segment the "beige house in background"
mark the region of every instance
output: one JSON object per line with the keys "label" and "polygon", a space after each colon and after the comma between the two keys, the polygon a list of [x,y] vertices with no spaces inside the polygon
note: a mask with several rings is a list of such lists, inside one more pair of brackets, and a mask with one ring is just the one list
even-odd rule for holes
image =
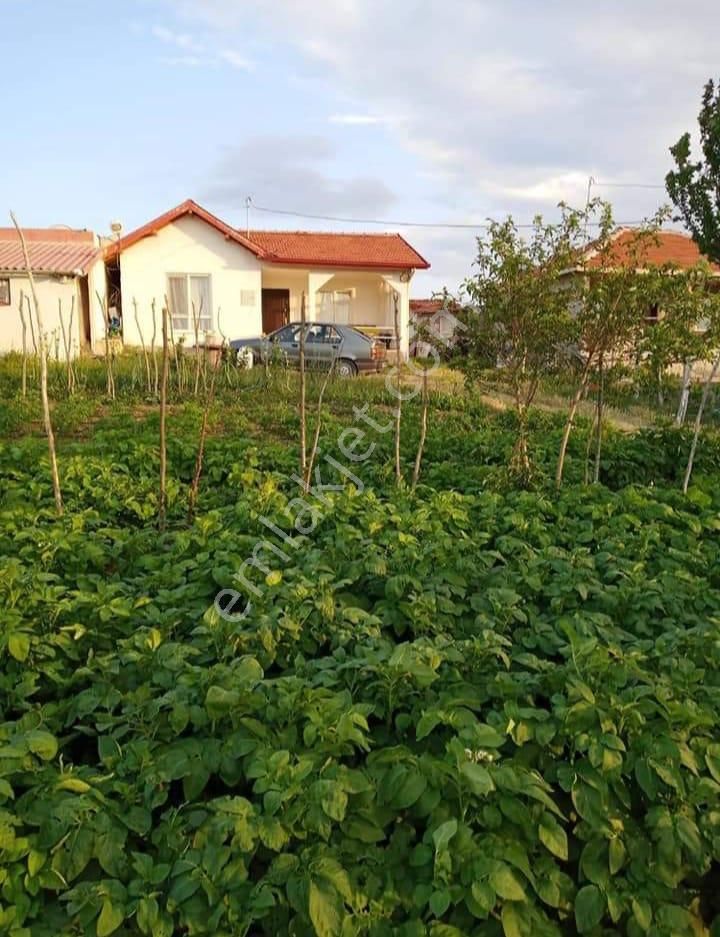
{"label": "beige house in background", "polygon": [[[62,332],[63,324],[69,339],[71,357],[90,350],[95,338],[92,325],[92,298],[98,286],[104,293],[104,265],[95,235],[91,231],[61,228],[23,230],[34,275],[35,286],[42,313],[49,355],[65,358],[65,345]],[[21,243],[15,228],[0,228],[0,353],[22,351],[23,333],[19,308],[22,296],[28,353],[34,352],[33,335],[38,342],[33,307],[31,320],[29,315],[32,299]],[[100,335],[105,335],[101,316]]]}
{"label": "beige house in background", "polygon": [[303,296],[307,321],[329,321],[353,325],[393,343],[395,301],[399,312],[399,343],[402,356],[408,356],[410,313],[409,286],[415,270],[430,266],[399,234],[355,234],[273,231],[240,231],[228,225],[190,199],[138,229],[104,246],[104,262],[107,275],[108,305],[122,318],[122,334],[125,345],[148,343],[153,330],[153,301],[158,333],[162,306],[167,296],[175,339],[183,338],[188,347],[195,344],[193,314],[199,318],[200,345],[211,335],[231,340],[254,337],[300,319]]}

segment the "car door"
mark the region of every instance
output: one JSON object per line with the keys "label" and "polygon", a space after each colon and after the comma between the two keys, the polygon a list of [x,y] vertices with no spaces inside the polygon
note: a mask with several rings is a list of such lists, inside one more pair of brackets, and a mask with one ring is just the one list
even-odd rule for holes
{"label": "car door", "polygon": [[338,352],[341,342],[339,333],[331,324],[312,323],[307,326],[305,350],[309,367],[314,367],[318,369],[328,369],[331,365]]}
{"label": "car door", "polygon": [[270,337],[271,344],[277,347],[285,360],[292,363],[297,363],[299,360],[299,342],[300,324],[295,323],[286,326],[273,333]]}

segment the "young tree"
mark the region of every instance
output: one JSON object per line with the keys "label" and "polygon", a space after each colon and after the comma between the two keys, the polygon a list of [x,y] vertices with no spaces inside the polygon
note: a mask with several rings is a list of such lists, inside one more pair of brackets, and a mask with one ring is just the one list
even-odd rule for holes
{"label": "young tree", "polygon": [[41,305],[38,298],[30,257],[25,238],[14,214],[10,212],[10,217],[20,239],[24,262],[34,306],[38,334],[40,361],[40,385],[45,433],[47,438],[54,497],[57,513],[62,515],[64,510],[63,500],[61,490],[49,401],[48,392],[48,373],[46,340]]}
{"label": "young tree", "polygon": [[461,342],[464,354],[453,359],[453,363],[463,371],[468,382],[478,382],[485,368],[500,366],[499,376],[510,388],[517,417],[518,433],[512,463],[520,477],[528,477],[531,467],[528,445],[528,415],[542,379],[558,367],[575,335],[576,323],[572,314],[573,281],[569,279],[563,285],[563,275],[573,266],[582,230],[582,214],[563,207],[560,223],[547,224],[538,216],[529,235],[522,235],[511,217],[502,222],[491,222],[485,237],[478,239],[477,274],[465,282],[463,291],[471,306],[457,309],[455,313],[464,326]]}
{"label": "young tree", "polygon": [[[662,211],[636,229],[617,230],[609,203],[596,202],[590,211],[600,213],[598,235],[576,260],[572,278],[580,288],[580,294],[572,297],[575,304],[575,323],[579,340],[578,353],[580,364],[578,381],[569,406],[558,458],[555,481],[558,488],[562,483],[568,445],[580,402],[586,392],[591,375],[598,365],[607,370],[614,360],[633,352],[654,299],[655,278],[649,275],[646,257],[648,247],[657,240],[658,232],[666,213]],[[597,430],[602,432],[602,412]]]}
{"label": "young tree", "polygon": [[716,85],[711,79],[705,86],[698,120],[702,158],[694,162],[692,158],[690,133],[685,133],[670,151],[677,167],[666,176],[666,185],[669,196],[700,249],[712,262],[720,263],[720,80]]}

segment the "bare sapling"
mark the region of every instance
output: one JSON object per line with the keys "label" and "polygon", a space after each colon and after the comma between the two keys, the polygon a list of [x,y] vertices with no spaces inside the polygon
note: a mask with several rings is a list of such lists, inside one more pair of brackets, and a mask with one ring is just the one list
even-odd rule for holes
{"label": "bare sapling", "polygon": [[153,298],[151,303],[152,325],[153,325],[150,348],[150,355],[152,360],[153,370],[153,378],[152,391],[155,397],[158,397],[159,380],[158,365],[155,347],[157,332],[156,299]]}
{"label": "bare sapling", "polygon": [[169,363],[168,332],[168,310],[165,304],[162,310],[162,370],[160,386],[160,467],[158,513],[158,526],[161,531],[165,531],[166,521],[167,497],[166,481],[167,467],[166,423],[167,417],[167,398]]}
{"label": "bare sapling", "polygon": [[138,313],[138,303],[134,296],[132,302],[133,303],[134,317],[142,349],[145,367],[146,375],[147,391],[149,395],[152,393],[152,388],[150,364],[147,347],[146,347],[142,330]]}
{"label": "bare sapling", "polygon": [[48,367],[42,311],[37,295],[30,258],[24,235],[14,215],[11,211],[10,216],[21,242],[25,268],[29,283],[34,306],[40,346],[40,383],[44,425],[47,440],[54,497],[57,513],[62,515],[64,510],[59,475],[48,394]]}
{"label": "bare sapling", "polygon": [[322,411],[324,395],[335,368],[336,363],[340,353],[341,346],[339,346],[331,361],[330,366],[321,385],[318,398],[316,422],[313,441],[304,478],[306,488],[309,489],[312,473],[317,455],[322,422]]}
{"label": "bare sapling", "polygon": [[106,372],[106,392],[108,397],[114,401],[116,398],[116,394],[110,343],[110,331],[109,312],[107,298],[102,296],[99,291],[96,291],[96,295],[101,308],[103,312],[104,326],[104,341]]}
{"label": "bare sapling", "polygon": [[220,368],[221,360],[219,355],[213,364],[209,384],[206,392],[203,410],[200,434],[193,478],[188,495],[188,523],[192,523],[199,493],[199,486],[202,473],[205,447],[208,429],[209,415],[214,399],[217,374]]}
{"label": "bare sapling", "polygon": [[306,295],[303,291],[301,302],[301,320],[299,342],[299,359],[300,373],[299,396],[300,436],[300,471],[301,477],[305,478],[307,467],[307,447],[306,400],[305,334],[306,318]]}
{"label": "bare sapling", "polygon": [[683,364],[683,370],[681,392],[674,423],[678,426],[684,425],[686,419],[689,402],[694,362],[691,360],[686,360]]}
{"label": "bare sapling", "polygon": [[20,290],[19,313],[21,321],[22,331],[22,374],[21,378],[22,392],[23,397],[27,397],[27,326],[24,311],[24,291]]}
{"label": "bare sapling", "polygon": [[411,486],[411,490],[414,491],[419,480],[427,433],[429,400],[428,385],[428,370],[426,366],[423,371],[422,384],[422,404],[420,434],[413,472]]}
{"label": "bare sapling", "polygon": [[32,343],[34,356],[38,356],[38,346],[35,335],[33,320],[33,316],[31,304],[31,300],[29,295],[25,295],[25,299],[27,306],[28,321]]}
{"label": "bare sapling", "polygon": [[701,429],[704,412],[709,398],[713,383],[715,380],[720,369],[720,351],[714,361],[710,372],[704,384],[700,404],[695,418],[692,442],[683,482],[682,493],[687,494],[688,489],[693,469],[695,457]]}
{"label": "bare sapling", "polygon": [[201,359],[199,338],[200,324],[203,301],[201,297],[200,307],[198,311],[194,302],[191,303],[192,320],[193,322],[195,363],[194,386],[194,396],[197,397],[199,392],[200,377],[201,371]]}
{"label": "bare sapling", "polygon": [[172,349],[176,372],[176,381],[178,394],[182,396],[184,389],[184,375],[183,375],[180,357],[177,350],[177,344],[175,340],[172,308],[170,307],[167,294],[164,296],[165,307],[167,311],[170,342]]}
{"label": "bare sapling", "polygon": [[596,442],[593,481],[595,484],[599,484],[600,475],[603,435],[603,428],[605,393],[604,355],[601,353],[598,360],[598,385],[596,407]]}
{"label": "bare sapling", "polygon": [[394,455],[396,481],[398,485],[402,482],[401,451],[402,392],[402,384],[399,315],[399,306],[398,295],[395,291],[393,295],[394,303],[394,340],[396,356],[396,397]]}
{"label": "bare sapling", "polygon": [[68,395],[72,395],[75,387],[75,380],[72,362],[72,333],[75,297],[73,296],[71,300],[71,306],[68,327],[66,329],[62,304],[62,299],[58,297],[58,313],[61,329],[66,368],[66,383]]}

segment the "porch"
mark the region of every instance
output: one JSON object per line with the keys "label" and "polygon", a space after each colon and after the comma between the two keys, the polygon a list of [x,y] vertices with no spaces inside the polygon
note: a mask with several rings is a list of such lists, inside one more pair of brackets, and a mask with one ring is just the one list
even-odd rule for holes
{"label": "porch", "polygon": [[280,327],[287,322],[300,320],[303,294],[305,295],[305,312],[307,321],[323,321],[350,325],[367,334],[384,341],[391,353],[396,351],[394,316],[395,302],[397,298],[399,326],[399,349],[402,356],[407,358],[409,345],[409,275],[403,271],[386,273],[364,270],[332,270],[322,271],[273,265],[262,267],[262,331],[266,333]]}

